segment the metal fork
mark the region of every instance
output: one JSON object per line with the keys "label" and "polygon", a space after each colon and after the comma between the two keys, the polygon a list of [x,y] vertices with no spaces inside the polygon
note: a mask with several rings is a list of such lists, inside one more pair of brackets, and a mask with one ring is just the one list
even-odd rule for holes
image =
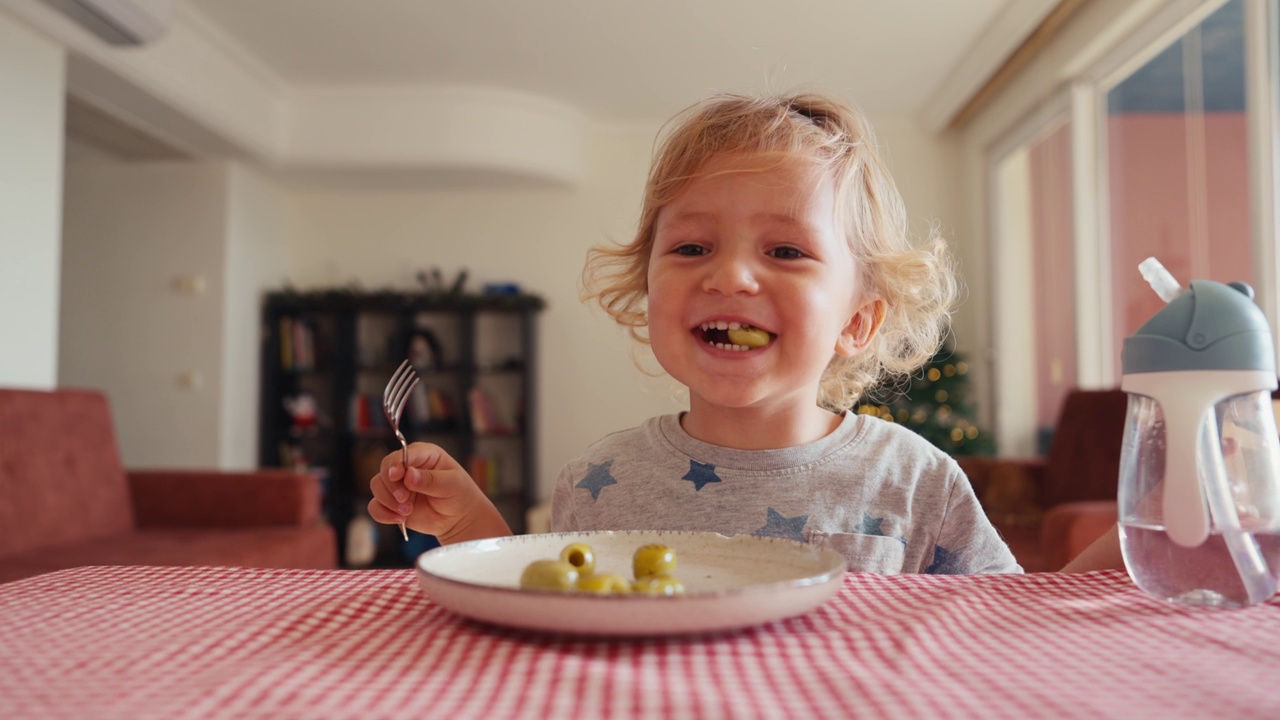
{"label": "metal fork", "polygon": [[[399,427],[402,414],[411,393],[419,380],[412,364],[407,358],[399,367],[386,386],[383,397],[383,407],[385,415],[402,449],[402,459],[405,469],[405,477],[407,478],[408,463],[407,452],[407,442]],[[403,519],[398,523],[404,540],[408,540],[406,525]]]}

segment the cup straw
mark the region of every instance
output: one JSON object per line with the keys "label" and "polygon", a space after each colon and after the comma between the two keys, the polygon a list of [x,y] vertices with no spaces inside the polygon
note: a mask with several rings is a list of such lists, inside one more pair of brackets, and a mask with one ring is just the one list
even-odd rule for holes
{"label": "cup straw", "polygon": [[1218,438],[1218,426],[1214,411],[1210,407],[1204,420],[1200,446],[1201,464],[1206,470],[1203,476],[1210,517],[1222,535],[1229,553],[1243,584],[1250,605],[1265,601],[1276,591],[1276,581],[1270,574],[1254,535],[1243,530],[1228,481],[1228,477]]}

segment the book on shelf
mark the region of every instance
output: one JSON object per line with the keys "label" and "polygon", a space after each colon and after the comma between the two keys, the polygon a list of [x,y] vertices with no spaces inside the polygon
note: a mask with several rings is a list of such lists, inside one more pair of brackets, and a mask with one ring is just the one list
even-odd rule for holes
{"label": "book on shelf", "polygon": [[469,406],[473,430],[477,433],[486,434],[509,434],[514,431],[502,418],[491,395],[486,391],[478,386],[473,386],[468,393]]}
{"label": "book on shelf", "polygon": [[[419,428],[448,425],[454,418],[453,404],[445,393],[436,387],[419,385],[411,393],[403,414],[403,427]],[[382,406],[382,396],[377,394],[357,394],[352,396],[349,416],[349,430],[356,433],[385,430],[389,428]]]}
{"label": "book on shelf", "polygon": [[420,384],[413,392],[405,413],[409,423],[418,428],[450,426],[454,421],[454,413],[453,404],[446,393],[436,386],[424,386]]}
{"label": "book on shelf", "polygon": [[426,418],[442,422],[452,422],[454,418],[453,403],[445,393],[434,387],[429,387],[427,391]]}
{"label": "book on shelf", "polygon": [[470,458],[467,469],[472,478],[486,495],[492,497],[498,494],[499,490],[498,473],[498,463],[497,458],[480,455],[475,455]]}
{"label": "book on shelf", "polygon": [[282,370],[311,370],[315,368],[316,357],[314,332],[310,324],[304,319],[286,316],[280,319],[280,359]]}
{"label": "book on shelf", "polygon": [[385,418],[380,421],[381,413],[380,405],[374,405],[374,399],[367,395],[357,394],[351,397],[348,415],[348,430],[355,433],[365,432],[377,427],[377,423],[381,422],[385,423]]}

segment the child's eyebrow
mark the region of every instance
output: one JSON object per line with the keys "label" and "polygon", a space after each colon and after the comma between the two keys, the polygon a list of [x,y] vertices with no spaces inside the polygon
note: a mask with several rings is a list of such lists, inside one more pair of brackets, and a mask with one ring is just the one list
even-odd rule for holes
{"label": "child's eyebrow", "polygon": [[757,213],[752,216],[753,220],[789,225],[801,228],[809,228],[809,223],[792,215],[781,213]]}
{"label": "child's eyebrow", "polygon": [[[673,215],[663,215],[658,221],[658,228],[665,232],[689,231],[715,224],[719,221],[716,213],[696,210],[690,210]],[[779,228],[790,233],[801,235],[814,235],[815,229],[811,222],[787,213],[763,212],[749,215],[750,222],[759,227]]]}
{"label": "child's eyebrow", "polygon": [[704,211],[685,211],[678,214],[663,213],[661,217],[666,221],[670,223],[688,223],[698,221],[711,219],[714,214]]}
{"label": "child's eyebrow", "polygon": [[[749,217],[754,221],[789,225],[804,228],[808,227],[809,223],[792,215],[784,213],[755,213]],[[672,215],[667,215],[665,219],[669,222],[676,223],[689,223],[710,220],[714,220],[716,216],[713,212],[691,210]]]}

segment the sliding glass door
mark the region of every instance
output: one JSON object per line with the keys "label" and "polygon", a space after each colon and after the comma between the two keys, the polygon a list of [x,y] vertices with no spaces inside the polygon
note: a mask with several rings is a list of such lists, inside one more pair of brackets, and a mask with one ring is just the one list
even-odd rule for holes
{"label": "sliding glass door", "polygon": [[1111,326],[1114,376],[1120,375],[1120,343],[1164,304],[1138,274],[1137,265],[1148,256],[1155,256],[1184,284],[1193,278],[1256,283],[1251,237],[1249,138],[1246,108],[1244,0],[1231,0],[1175,36],[1169,44],[1122,79],[1105,93],[1102,171],[1105,175],[1107,217],[1102,220],[1110,250],[1104,254],[1110,264]]}
{"label": "sliding glass door", "polygon": [[1120,383],[1122,342],[1163,305],[1136,269],[1144,258],[1156,256],[1184,285],[1194,279],[1249,282],[1274,328],[1280,313],[1277,219],[1280,71],[1279,0],[1169,0],[1140,27],[1066,82],[1061,98],[1046,102],[988,147],[992,365],[995,434],[1001,455],[1018,455],[1043,449],[1065,394],[1073,387],[1115,387]]}

